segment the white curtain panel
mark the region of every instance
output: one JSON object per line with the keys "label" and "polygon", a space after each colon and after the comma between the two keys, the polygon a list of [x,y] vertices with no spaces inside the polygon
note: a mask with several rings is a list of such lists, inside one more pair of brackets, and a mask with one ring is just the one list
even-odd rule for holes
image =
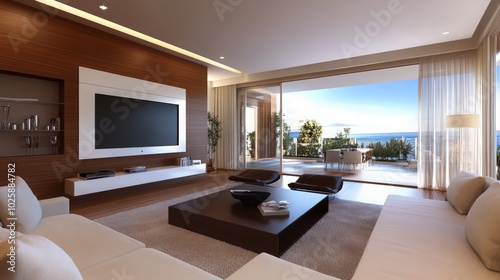
{"label": "white curtain panel", "polygon": [[420,66],[419,81],[419,116],[418,159],[418,188],[445,190],[451,179],[460,171],[465,171],[481,173],[481,128],[446,128],[446,116],[460,114],[481,114],[481,97],[477,85],[477,51],[467,51],[463,52],[430,57],[422,59]]}
{"label": "white curtain panel", "polygon": [[219,141],[215,156],[215,167],[221,169],[236,170],[238,165],[238,134],[238,130],[237,128],[238,124],[236,100],[237,100],[236,89],[235,85],[217,87],[213,88],[213,113],[218,116],[222,126],[222,137]]}
{"label": "white curtain panel", "polygon": [[496,151],[498,143],[496,143],[496,110],[496,64],[497,36],[486,36],[486,37],[478,48],[478,54],[477,58],[478,64],[478,90],[482,98],[482,123],[483,137],[482,141],[483,151],[483,159],[482,164],[484,176],[496,177]]}

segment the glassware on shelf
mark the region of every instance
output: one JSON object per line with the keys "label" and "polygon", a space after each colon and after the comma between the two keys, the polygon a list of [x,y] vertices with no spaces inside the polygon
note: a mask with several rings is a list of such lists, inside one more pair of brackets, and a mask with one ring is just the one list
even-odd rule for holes
{"label": "glassware on shelf", "polygon": [[39,136],[33,136],[32,139],[32,155],[35,155],[35,151],[37,151],[39,144]]}
{"label": "glassware on shelf", "polygon": [[26,146],[26,152],[27,150],[26,154],[29,155],[31,154],[32,143],[32,139],[31,136],[25,136],[24,138]]}
{"label": "glassware on shelf", "polygon": [[0,106],[0,129],[3,130],[7,130],[9,129],[8,125],[8,121],[10,109],[10,105],[4,105]]}
{"label": "glassware on shelf", "polygon": [[38,130],[39,123],[39,119],[38,115],[35,114],[30,117],[31,120],[32,130]]}
{"label": "glassware on shelf", "polygon": [[26,154],[29,155],[35,155],[36,152],[39,146],[39,136],[25,136],[24,138],[26,146]]}
{"label": "glassware on shelf", "polygon": [[24,120],[25,125],[25,129],[27,130],[31,130],[32,126],[31,118],[28,118]]}
{"label": "glassware on shelf", "polygon": [[50,142],[52,146],[52,152],[53,154],[57,154],[58,152],[58,146],[57,148],[58,142],[58,137],[54,135],[55,136],[50,136]]}

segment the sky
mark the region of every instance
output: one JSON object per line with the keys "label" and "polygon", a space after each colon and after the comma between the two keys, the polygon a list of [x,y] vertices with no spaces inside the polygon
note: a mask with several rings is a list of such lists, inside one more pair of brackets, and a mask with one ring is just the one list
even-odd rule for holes
{"label": "sky", "polygon": [[405,132],[418,132],[418,79],[401,81],[336,88],[303,92],[285,93],[283,97],[283,105],[284,119],[290,126],[292,131],[299,131],[301,125],[300,121],[309,119],[318,121],[323,127],[323,137],[333,137],[345,127],[351,127],[351,134]]}

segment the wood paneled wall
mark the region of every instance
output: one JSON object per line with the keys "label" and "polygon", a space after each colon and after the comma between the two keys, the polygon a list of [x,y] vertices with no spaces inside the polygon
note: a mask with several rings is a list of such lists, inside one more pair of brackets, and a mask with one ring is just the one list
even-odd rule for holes
{"label": "wood paneled wall", "polygon": [[[16,164],[15,174],[23,177],[28,183],[37,197],[41,199],[57,196],[64,194],[64,178],[74,177],[79,173],[106,169],[120,171],[127,166],[143,165],[151,167],[175,164],[175,158],[188,155],[195,159],[200,159],[205,163],[207,147],[207,67],[195,63],[80,24],[57,16],[57,11],[45,8],[36,9],[11,1],[1,1],[0,6],[0,70],[56,79],[62,81],[62,87],[64,107],[63,117],[64,139],[64,154],[57,155],[27,156],[0,158],[0,185],[6,185],[8,163]],[[187,153],[182,153],[89,160],[78,161],[78,70],[79,66],[161,83],[187,89]],[[150,187],[157,188],[160,183],[154,183]]]}
{"label": "wood paneled wall", "polygon": [[277,147],[274,135],[273,122],[273,118],[271,104],[270,100],[259,100],[257,110],[257,144],[257,159],[275,157],[276,155],[276,147]]}

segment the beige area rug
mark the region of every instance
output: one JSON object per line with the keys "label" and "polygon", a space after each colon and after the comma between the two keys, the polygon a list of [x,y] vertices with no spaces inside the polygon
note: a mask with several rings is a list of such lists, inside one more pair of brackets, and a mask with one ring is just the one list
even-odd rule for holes
{"label": "beige area rug", "polygon": [[[200,191],[190,195],[126,211],[97,219],[96,221],[145,243],[149,247],[157,249],[220,277],[225,278],[256,256],[254,252],[183,229],[168,224],[168,206],[239,185],[238,183],[233,183],[208,191]],[[351,279],[381,210],[381,206],[332,198],[330,199],[329,212],[280,257],[284,259],[341,279]]]}

